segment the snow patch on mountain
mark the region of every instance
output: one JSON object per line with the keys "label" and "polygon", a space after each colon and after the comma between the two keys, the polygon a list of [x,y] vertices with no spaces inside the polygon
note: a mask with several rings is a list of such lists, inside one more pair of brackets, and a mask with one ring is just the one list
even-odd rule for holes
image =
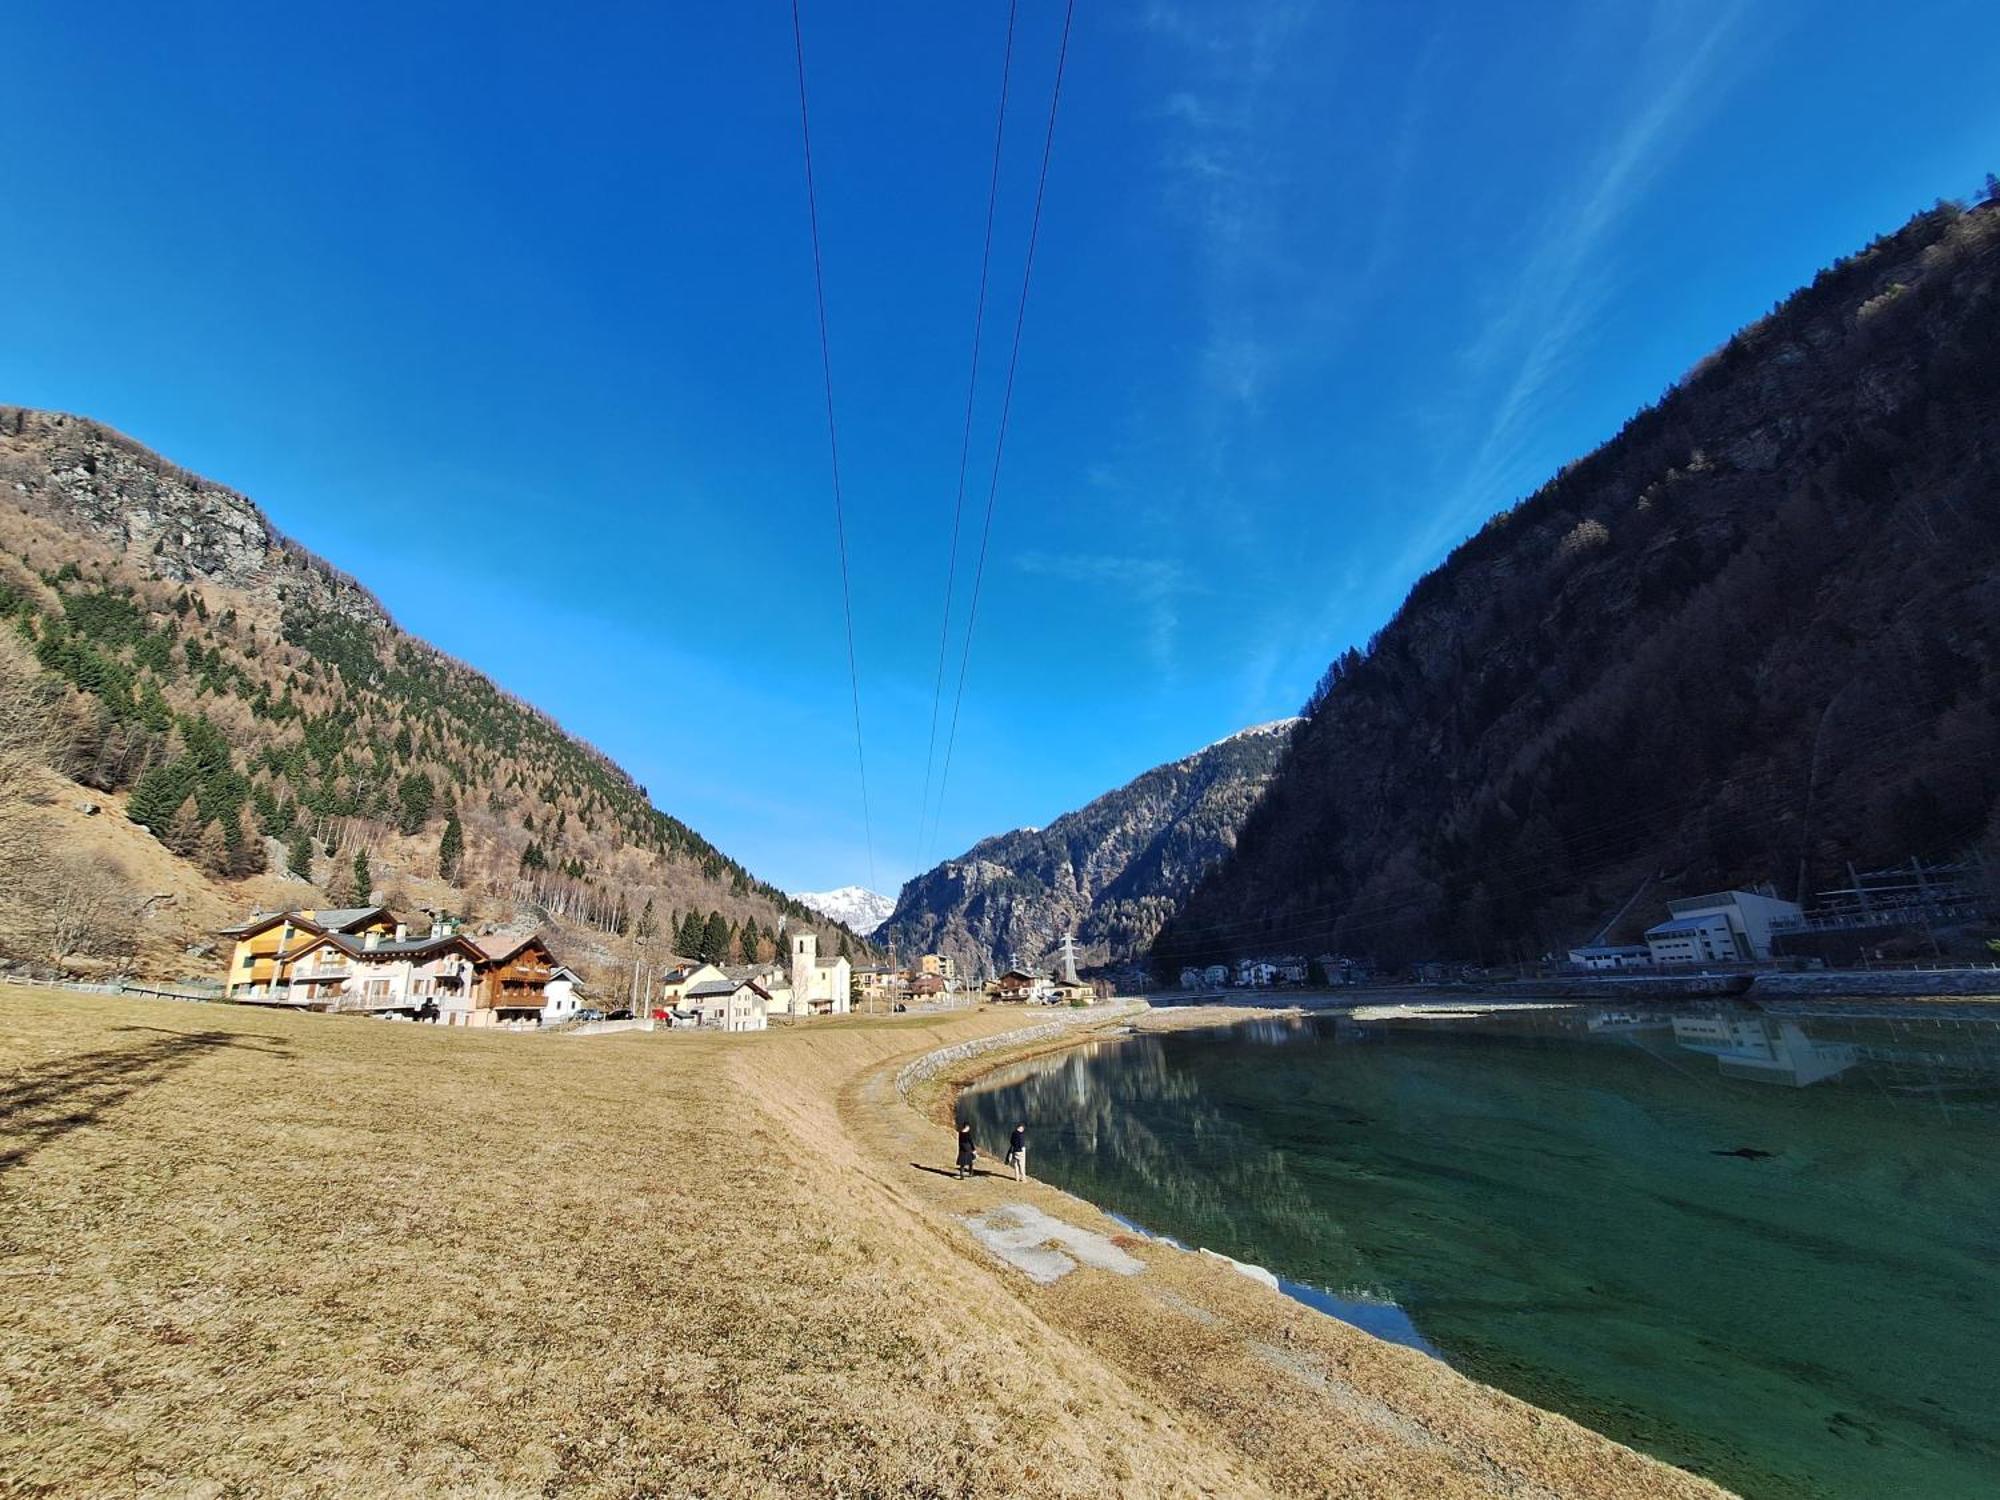
{"label": "snow patch on mountain", "polygon": [[895,909],[895,899],[859,886],[850,885],[832,891],[793,893],[793,898],[821,915],[845,925],[856,934],[864,937],[874,932]]}

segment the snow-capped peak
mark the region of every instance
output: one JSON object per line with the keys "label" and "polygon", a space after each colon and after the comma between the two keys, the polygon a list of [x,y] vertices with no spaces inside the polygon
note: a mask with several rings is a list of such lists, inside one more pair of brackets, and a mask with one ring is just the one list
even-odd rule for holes
{"label": "snow-capped peak", "polygon": [[842,923],[858,935],[866,936],[874,932],[896,908],[894,899],[855,884],[830,891],[793,893],[793,898],[809,908],[832,920]]}

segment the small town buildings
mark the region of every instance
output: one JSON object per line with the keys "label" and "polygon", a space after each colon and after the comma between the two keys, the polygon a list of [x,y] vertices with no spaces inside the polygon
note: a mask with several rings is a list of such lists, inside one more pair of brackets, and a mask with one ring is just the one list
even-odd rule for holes
{"label": "small town buildings", "polygon": [[1239,960],[1236,968],[1236,984],[1246,987],[1270,987],[1280,984],[1303,984],[1306,980],[1309,966],[1305,958],[1294,956],[1281,956],[1270,958],[1253,958]]}
{"label": "small town buildings", "polygon": [[1798,926],[1803,914],[1799,905],[1762,893],[1731,890],[1668,902],[1669,919],[1647,930],[1645,937],[1654,965],[1763,961],[1773,957],[1773,933]]}
{"label": "small town buildings", "polygon": [[946,980],[939,974],[920,972],[907,978],[904,992],[912,998],[932,999],[946,992]]}
{"label": "small town buildings", "polygon": [[860,1002],[884,1009],[908,992],[908,982],[902,971],[883,965],[863,965],[853,969],[852,980],[856,996]]}
{"label": "small town buildings", "polygon": [[943,981],[943,989],[956,989],[957,973],[954,959],[949,956],[936,953],[928,953],[919,958],[914,978],[929,974]]}
{"label": "small town buildings", "polygon": [[1047,1003],[1053,996],[1053,987],[1049,978],[1018,968],[1010,968],[989,983],[987,991],[990,998],[1001,1003]]}
{"label": "small town buildings", "polygon": [[728,977],[723,968],[713,964],[698,962],[681,962],[671,967],[662,975],[659,991],[660,1003],[668,1008],[678,1007],[691,989],[698,985],[717,983]]}
{"label": "small town buildings", "polygon": [[1096,987],[1089,982],[1058,977],[1050,981],[1050,1003],[1084,1006],[1095,1004],[1097,998]]}
{"label": "small town buildings", "polygon": [[447,1024],[488,1025],[505,1020],[542,1022],[553,980],[558,1005],[573,1013],[578,979],[558,961],[537,933],[468,937],[451,921],[437,920],[419,937],[384,907],[311,912],[263,914],[224,932],[235,939],[225,997],[235,1001],[331,1011],[422,1015]]}
{"label": "small town buildings", "polygon": [[1202,972],[1202,982],[1206,987],[1219,988],[1227,984],[1231,973],[1227,965],[1214,964],[1205,967]]}
{"label": "small town buildings", "polygon": [[1570,964],[1590,972],[1603,972],[1653,968],[1654,964],[1652,949],[1644,944],[1626,945],[1592,944],[1570,949],[1567,954]]}
{"label": "small town buildings", "polygon": [[732,1032],[761,1031],[767,1029],[771,997],[761,985],[749,978],[732,979],[726,978],[700,981],[683,996],[679,1010],[695,1017],[699,1025]]}
{"label": "small town buildings", "polygon": [[541,1015],[542,1024],[554,1024],[568,1019],[574,1015],[581,1006],[583,984],[579,975],[565,965],[557,963],[544,989],[544,1003]]}

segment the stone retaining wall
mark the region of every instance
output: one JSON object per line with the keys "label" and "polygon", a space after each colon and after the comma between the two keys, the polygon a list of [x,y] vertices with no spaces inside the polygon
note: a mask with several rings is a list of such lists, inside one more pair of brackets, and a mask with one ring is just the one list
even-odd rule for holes
{"label": "stone retaining wall", "polygon": [[1106,1018],[1101,1011],[1083,1010],[1035,1026],[951,1044],[922,1055],[904,1066],[895,1077],[898,1095],[906,1097],[910,1088],[916,1083],[935,1076],[948,1067],[987,1052],[1056,1037],[1077,1026]]}
{"label": "stone retaining wall", "polygon": [[1760,973],[1749,994],[1752,999],[1771,997],[1909,997],[1935,995],[2000,997],[2000,968],[1820,973]]}

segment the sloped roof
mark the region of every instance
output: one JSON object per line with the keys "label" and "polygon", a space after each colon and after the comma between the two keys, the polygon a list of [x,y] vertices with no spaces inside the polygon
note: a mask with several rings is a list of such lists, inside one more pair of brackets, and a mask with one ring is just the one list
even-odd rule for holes
{"label": "sloped roof", "polygon": [[[320,909],[308,920],[327,930],[343,931],[378,916],[394,916],[386,907],[377,905],[348,908]],[[293,913],[295,918],[302,917],[301,913]]]}
{"label": "sloped roof", "polygon": [[321,909],[309,916],[301,909],[257,913],[242,923],[218,930],[221,935],[242,937],[261,931],[282,920],[311,933],[342,932],[378,917],[394,918],[394,914],[387,907],[379,906]]}
{"label": "sloped roof", "polygon": [[538,932],[524,933],[502,933],[485,935],[470,940],[488,962],[501,962],[511,958],[529,946],[539,943],[546,951],[547,945]]}
{"label": "sloped roof", "polygon": [[1718,913],[1707,917],[1680,917],[1671,919],[1647,929],[1646,936],[1670,935],[1708,930],[1720,922],[1727,925]]}

